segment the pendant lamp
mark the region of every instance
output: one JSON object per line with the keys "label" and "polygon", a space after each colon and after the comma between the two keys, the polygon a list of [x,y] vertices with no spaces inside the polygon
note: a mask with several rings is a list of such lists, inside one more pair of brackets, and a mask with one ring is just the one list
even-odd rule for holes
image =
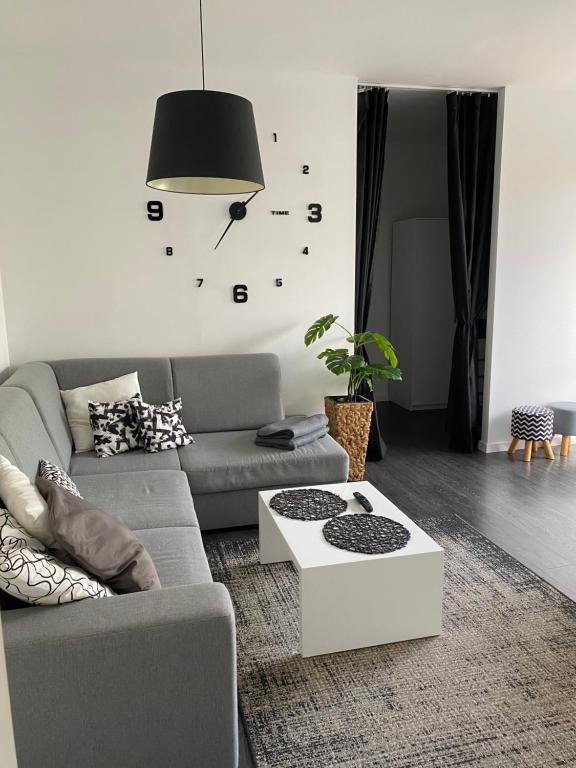
{"label": "pendant lamp", "polygon": [[205,89],[202,4],[200,0],[200,31],[202,62],[202,90],[188,90],[166,93],[157,99],[146,184],[158,190],[192,194],[240,194],[260,191],[265,187],[252,105],[250,101],[238,95]]}

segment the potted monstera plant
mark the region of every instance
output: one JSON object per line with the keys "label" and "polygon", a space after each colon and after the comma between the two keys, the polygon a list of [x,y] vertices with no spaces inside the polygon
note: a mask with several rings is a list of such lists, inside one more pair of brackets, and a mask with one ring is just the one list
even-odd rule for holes
{"label": "potted monstera plant", "polygon": [[[391,342],[380,333],[368,331],[354,334],[337,322],[338,316],[329,314],[321,317],[308,328],[304,340],[307,347],[319,340],[333,326],[339,327],[344,333],[349,347],[327,348],[318,354],[318,358],[324,361],[329,371],[338,376],[348,376],[347,394],[340,396],[325,396],[325,408],[329,423],[330,433],[348,453],[350,458],[349,480],[363,480],[373,403],[361,394],[364,385],[372,392],[373,380],[400,380],[402,375],[394,348]],[[367,346],[375,347],[384,358],[384,362],[368,362],[363,352]]]}

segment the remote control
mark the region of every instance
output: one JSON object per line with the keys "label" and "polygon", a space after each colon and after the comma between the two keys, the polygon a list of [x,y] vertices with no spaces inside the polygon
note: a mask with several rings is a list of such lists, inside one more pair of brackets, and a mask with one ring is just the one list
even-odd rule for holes
{"label": "remote control", "polygon": [[353,492],[354,496],[358,502],[368,513],[373,511],[373,507],[369,500],[365,496],[359,492]]}

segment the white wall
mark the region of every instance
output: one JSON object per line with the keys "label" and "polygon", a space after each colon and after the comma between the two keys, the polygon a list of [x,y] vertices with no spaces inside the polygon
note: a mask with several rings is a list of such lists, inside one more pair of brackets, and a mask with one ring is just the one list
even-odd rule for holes
{"label": "white wall", "polygon": [[[31,359],[108,355],[176,355],[275,350],[281,357],[287,411],[319,411],[323,393],[341,391],[341,386],[303,344],[304,329],[319,316],[332,311],[352,325],[354,284],[356,80],[349,77],[210,70],[209,87],[241,93],[254,103],[267,188],[251,202],[246,220],[234,224],[217,252],[212,248],[228,221],[228,205],[238,197],[211,198],[155,192],[144,185],[155,100],[165,91],[197,86],[195,68],[174,70],[151,55],[149,61],[119,65],[117,59],[70,58],[54,49],[50,57],[19,59],[9,68],[2,89],[1,145],[11,149],[3,155],[4,199],[0,212],[3,247],[0,258],[11,361],[14,366]],[[148,222],[144,205],[151,199],[163,199],[166,215],[161,223]],[[249,303],[233,304],[231,287],[238,282],[249,285]],[[325,216],[320,224],[307,223],[307,203],[321,202]],[[270,209],[290,209],[290,217],[273,217]],[[311,165],[308,177],[300,172],[303,163]],[[163,254],[167,245],[175,249],[172,258]],[[196,287],[197,277],[204,277],[204,286]],[[308,244],[310,256],[300,253]],[[274,287],[280,276],[285,285]]]}
{"label": "white wall", "polygon": [[4,380],[10,373],[10,363],[8,342],[6,324],[4,301],[2,283],[0,278],[0,381]]}
{"label": "white wall", "polygon": [[492,269],[493,330],[488,372],[489,390],[485,412],[483,450],[503,450],[509,442],[510,411],[514,405],[576,399],[576,143],[576,91],[513,88],[506,88],[502,140],[502,156],[496,249]]}
{"label": "white wall", "polygon": [[5,660],[1,616],[0,617],[0,765],[4,768],[16,768],[16,760],[15,747],[12,726],[12,722]]}

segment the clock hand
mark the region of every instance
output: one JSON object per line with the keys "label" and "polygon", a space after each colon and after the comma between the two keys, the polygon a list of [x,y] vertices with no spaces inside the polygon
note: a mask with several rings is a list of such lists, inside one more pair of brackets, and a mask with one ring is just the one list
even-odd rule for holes
{"label": "clock hand", "polygon": [[229,211],[231,219],[223,233],[213,249],[217,248],[234,221],[241,220],[246,216],[246,205],[262,190],[257,190],[245,201],[241,201],[235,202],[230,205]]}
{"label": "clock hand", "polygon": [[218,247],[220,243],[236,219],[232,218],[231,217],[230,221],[216,244],[214,248],[214,251]]}
{"label": "clock hand", "polygon": [[258,190],[252,194],[244,203],[245,207],[261,190]]}

